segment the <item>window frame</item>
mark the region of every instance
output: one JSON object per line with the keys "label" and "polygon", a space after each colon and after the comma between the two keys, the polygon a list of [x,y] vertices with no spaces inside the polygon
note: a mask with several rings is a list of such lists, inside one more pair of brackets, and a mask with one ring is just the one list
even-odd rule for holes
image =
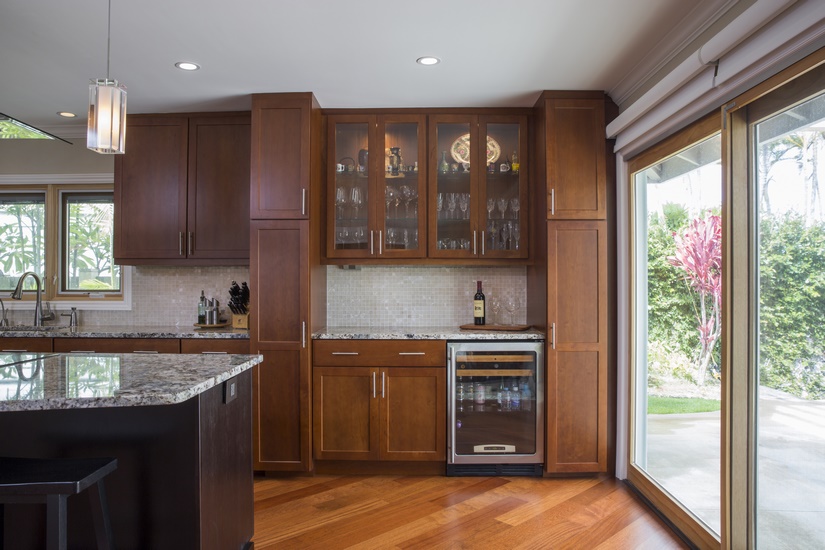
{"label": "window frame", "polygon": [[[45,273],[43,279],[42,300],[51,302],[63,309],[74,307],[83,310],[131,310],[131,269],[127,266],[121,266],[121,287],[119,292],[88,292],[84,294],[76,291],[64,292],[60,291],[62,285],[60,279],[63,270],[60,264],[63,246],[63,214],[62,193],[114,193],[114,186],[110,176],[104,179],[109,183],[62,183],[77,176],[63,178],[58,175],[40,175],[36,176],[0,176],[0,193],[44,193],[46,206],[45,219]],[[22,300],[4,300],[5,308],[13,310],[25,310],[34,308],[35,295],[34,291],[25,291]],[[35,181],[28,184],[26,179]]]}

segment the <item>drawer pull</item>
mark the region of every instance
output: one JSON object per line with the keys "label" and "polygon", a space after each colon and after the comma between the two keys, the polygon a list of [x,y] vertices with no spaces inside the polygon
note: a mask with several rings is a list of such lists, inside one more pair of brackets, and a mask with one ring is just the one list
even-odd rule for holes
{"label": "drawer pull", "polygon": [[93,350],[72,350],[68,353],[97,353]]}
{"label": "drawer pull", "polygon": [[375,371],[373,371],[372,376],[373,380],[372,381],[373,398],[376,398],[376,375]]}
{"label": "drawer pull", "polygon": [[223,354],[228,354],[228,352],[224,351],[202,351],[201,354],[216,354],[214,355]]}
{"label": "drawer pull", "polygon": [[159,352],[155,350],[135,350],[131,353],[142,354],[158,354]]}
{"label": "drawer pull", "polygon": [[4,352],[21,353],[27,352],[30,350],[24,349],[2,349],[4,350],[0,350],[0,351]]}
{"label": "drawer pull", "polygon": [[331,352],[331,355],[336,356],[358,356],[360,352]]}
{"label": "drawer pull", "polygon": [[426,352],[399,352],[398,354],[402,356],[422,356],[426,355]]}

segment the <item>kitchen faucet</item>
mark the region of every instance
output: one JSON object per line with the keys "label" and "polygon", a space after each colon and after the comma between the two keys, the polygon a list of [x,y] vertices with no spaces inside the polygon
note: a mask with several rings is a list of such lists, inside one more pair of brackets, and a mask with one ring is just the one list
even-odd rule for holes
{"label": "kitchen faucet", "polygon": [[17,300],[22,300],[23,284],[27,276],[30,276],[34,278],[36,285],[36,297],[34,326],[41,327],[44,320],[50,320],[54,319],[54,314],[50,311],[48,315],[44,316],[42,312],[42,286],[41,279],[33,272],[28,271],[24,273],[18,280],[16,288],[11,294],[11,298]]}

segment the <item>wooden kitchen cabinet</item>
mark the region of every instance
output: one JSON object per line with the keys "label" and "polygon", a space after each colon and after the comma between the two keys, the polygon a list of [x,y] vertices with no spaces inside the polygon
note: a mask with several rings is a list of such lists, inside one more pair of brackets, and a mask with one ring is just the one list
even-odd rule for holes
{"label": "wooden kitchen cabinet", "polygon": [[212,353],[245,354],[250,354],[250,344],[248,339],[233,339],[217,338],[213,339],[193,338],[180,339],[180,353],[187,354]]}
{"label": "wooden kitchen cabinet", "polygon": [[607,223],[603,221],[568,221],[564,222],[547,222],[547,321],[549,342],[547,348],[547,454],[545,467],[547,472],[562,473],[606,472],[608,468],[609,421],[608,322],[608,280]]}
{"label": "wooden kitchen cabinet", "polygon": [[365,341],[319,340],[314,342],[313,392],[314,454],[316,460],[413,461],[446,461],[446,344],[442,341],[393,341],[381,340]]}
{"label": "wooden kitchen cabinet", "polygon": [[73,352],[116,353],[180,353],[180,340],[176,338],[91,338],[81,337],[54,338],[53,351],[65,353]]}
{"label": "wooden kitchen cabinet", "polygon": [[526,259],[529,251],[528,178],[529,171],[528,116],[510,115],[464,115],[444,114],[429,116],[429,192],[428,257],[435,258],[475,259]]}
{"label": "wooden kitchen cabinet", "polygon": [[250,218],[255,219],[309,219],[313,204],[314,185],[319,181],[321,167],[319,161],[323,135],[321,129],[322,121],[320,107],[312,93],[252,94],[252,132]]}
{"label": "wooden kitchen cabinet", "polygon": [[44,337],[4,337],[0,339],[0,352],[53,352],[53,347],[52,338]]}
{"label": "wooden kitchen cabinet", "polygon": [[426,116],[410,114],[353,114],[349,115],[330,115],[328,121],[328,146],[330,152],[326,180],[331,182],[327,196],[327,242],[326,253],[328,258],[372,259],[419,258],[426,257]]}
{"label": "wooden kitchen cabinet", "polygon": [[607,186],[606,109],[613,106],[603,92],[559,92],[547,91],[541,95],[535,106],[537,122],[536,140],[537,166],[536,174],[538,187],[546,192],[547,219],[559,220],[568,219],[607,219]]}
{"label": "wooden kitchen cabinet", "polygon": [[114,255],[117,263],[125,265],[154,264],[177,265],[235,265],[248,263],[248,223],[250,118],[247,113],[218,113],[191,115],[131,115],[128,120],[129,130],[127,153],[115,159],[114,205],[115,213]]}

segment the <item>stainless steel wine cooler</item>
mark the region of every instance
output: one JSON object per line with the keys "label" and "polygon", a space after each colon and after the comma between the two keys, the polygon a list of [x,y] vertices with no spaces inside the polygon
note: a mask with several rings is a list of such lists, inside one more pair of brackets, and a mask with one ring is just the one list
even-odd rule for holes
{"label": "stainless steel wine cooler", "polygon": [[541,475],[544,458],[544,429],[543,356],[544,342],[528,341],[448,342],[448,380],[449,418],[447,475]]}

